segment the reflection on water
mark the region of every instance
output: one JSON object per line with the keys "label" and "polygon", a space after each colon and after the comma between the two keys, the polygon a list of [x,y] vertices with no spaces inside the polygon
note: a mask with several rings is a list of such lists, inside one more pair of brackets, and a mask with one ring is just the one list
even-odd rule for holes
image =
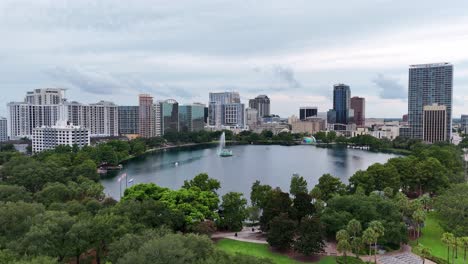
{"label": "reflection on water", "polygon": [[313,146],[268,146],[244,145],[242,146],[232,146],[234,156],[226,158],[219,157],[216,152],[216,147],[202,148],[198,147],[181,150],[169,150],[165,152],[153,153],[135,159],[128,162],[121,171],[108,174],[102,178],[102,182],[105,187],[105,193],[119,198],[119,184],[116,179],[122,173],[127,173],[129,179],[133,178],[135,183],[153,182],[161,186],[176,189],[181,187],[184,181],[192,178],[197,174],[205,172],[211,177],[220,180],[222,188],[218,193],[223,194],[230,191],[242,192],[248,198],[252,183],[259,179],[262,183],[277,186],[286,191],[289,190],[290,179],[293,173],[298,173],[306,178],[310,187],[316,184],[321,175],[329,173],[347,182],[348,178],[358,170],[366,169],[370,165],[377,162],[383,163],[396,155],[343,148],[320,148]]}

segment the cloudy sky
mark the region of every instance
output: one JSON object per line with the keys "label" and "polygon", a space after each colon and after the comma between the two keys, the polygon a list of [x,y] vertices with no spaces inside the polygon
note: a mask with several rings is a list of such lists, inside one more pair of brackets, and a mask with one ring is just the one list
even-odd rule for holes
{"label": "cloudy sky", "polygon": [[0,115],[7,115],[6,102],[22,100],[26,91],[46,87],[65,87],[69,100],[91,103],[104,99],[123,105],[136,105],[138,93],[150,93],[157,99],[174,98],[181,103],[208,102],[208,91],[239,91],[244,101],[259,94],[268,94],[272,101],[272,112],[285,116],[296,114],[299,105],[315,105],[323,112],[331,107],[332,87],[336,82],[350,84],[353,96],[364,96],[367,100],[367,115],[373,117],[398,117],[407,111],[407,93],[408,65],[435,62],[452,62],[455,66],[454,91],[454,117],[468,111],[468,1],[412,0],[342,0],[266,1],[150,0],[0,0],[0,105]]}

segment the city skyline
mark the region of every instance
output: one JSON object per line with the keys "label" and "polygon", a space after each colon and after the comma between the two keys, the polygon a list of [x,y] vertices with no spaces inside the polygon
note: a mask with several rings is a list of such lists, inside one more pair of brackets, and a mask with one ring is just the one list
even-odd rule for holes
{"label": "city skyline", "polygon": [[[260,94],[267,94],[272,102],[271,112],[283,116],[295,114],[297,105],[315,105],[321,110],[331,109],[332,85],[341,82],[351,86],[354,93],[366,98],[368,117],[399,117],[407,111],[408,66],[414,64],[449,62],[454,64],[454,118],[468,111],[468,54],[463,51],[468,44],[467,19],[463,12],[468,6],[467,1],[456,1],[448,5],[438,1],[425,1],[425,5],[414,2],[369,1],[334,4],[301,2],[294,5],[277,1],[235,4],[198,1],[183,4],[167,2],[150,5],[141,2],[129,4],[125,1],[113,1],[112,5],[103,1],[66,1],[63,5],[50,1],[1,1],[0,6],[0,35],[9,40],[0,44],[1,71],[5,74],[0,75],[1,106],[20,97],[28,90],[47,87],[68,87],[67,97],[83,103],[92,103],[101,97],[120,105],[137,105],[137,94],[150,93],[157,99],[173,98],[182,103],[201,101],[206,103],[208,91],[239,91],[244,103]],[[0,107],[0,116],[7,116],[6,107]]]}

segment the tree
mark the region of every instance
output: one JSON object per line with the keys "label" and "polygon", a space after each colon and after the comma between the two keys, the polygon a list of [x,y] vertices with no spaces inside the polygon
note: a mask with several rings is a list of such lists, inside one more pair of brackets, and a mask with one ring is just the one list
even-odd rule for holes
{"label": "tree", "polygon": [[267,234],[267,241],[270,246],[283,250],[285,250],[290,248],[294,239],[295,232],[296,228],[296,222],[290,219],[286,213],[281,213],[281,214],[273,218],[270,223],[270,228]]}
{"label": "tree", "polygon": [[193,187],[198,187],[202,191],[210,191],[216,193],[217,190],[221,187],[219,181],[215,179],[209,178],[208,174],[204,173],[201,173],[194,177],[192,180],[188,181],[184,181],[184,184],[182,188],[189,189]]}
{"label": "tree", "polygon": [[313,215],[315,212],[315,208],[313,204],[312,203],[312,197],[306,193],[298,193],[293,200],[293,205],[291,209],[291,217],[300,222],[302,218],[309,215]]}
{"label": "tree", "polygon": [[441,239],[442,243],[446,245],[447,247],[447,262],[450,263],[450,250],[452,243],[453,245],[453,241],[455,238],[455,236],[451,233],[446,232],[442,234],[442,238]]}
{"label": "tree", "polygon": [[27,191],[26,190],[23,186],[11,185],[0,185],[0,201],[3,202],[15,202],[22,201],[29,202],[32,200],[31,193]]}
{"label": "tree", "polygon": [[375,220],[371,222],[370,221],[369,228],[370,228],[375,231],[374,232],[375,236],[374,237],[374,249],[375,263],[377,263],[377,246],[378,238],[382,237],[385,233],[385,229],[381,222],[379,221],[375,221]]}
{"label": "tree", "polygon": [[230,192],[222,196],[222,201],[219,212],[220,218],[219,225],[222,229],[234,231],[240,231],[243,225],[243,221],[247,218],[247,213],[246,209],[247,201],[246,199],[242,197],[242,193]]}
{"label": "tree", "polygon": [[36,197],[38,201],[46,205],[48,205],[55,202],[65,202],[70,200],[73,198],[73,194],[69,188],[65,185],[61,183],[55,182],[53,183],[47,183],[43,189],[36,194]]}
{"label": "tree", "polygon": [[424,264],[426,259],[427,257],[428,259],[431,255],[430,249],[421,245],[418,245],[417,250],[419,253],[422,259],[422,263]]}
{"label": "tree", "polygon": [[345,264],[347,263],[347,251],[351,250],[351,246],[349,242],[350,241],[344,240],[339,240],[337,244],[337,250],[338,252],[342,252],[344,256]]}
{"label": "tree", "polygon": [[417,236],[418,238],[417,243],[419,243],[419,241],[421,225],[424,223],[426,216],[425,212],[421,209],[419,209],[415,211],[414,212],[412,216],[412,217],[416,224],[417,230]]}
{"label": "tree", "polygon": [[382,191],[388,186],[394,190],[398,190],[401,186],[400,181],[400,177],[397,170],[393,165],[389,164],[384,164],[377,163],[372,165],[367,169],[367,173],[369,177],[374,179],[373,181],[375,185],[375,190]]}
{"label": "tree", "polygon": [[340,194],[344,194],[345,190],[345,185],[341,182],[339,178],[333,177],[332,175],[328,174],[324,174],[319,178],[319,182],[316,186],[321,192],[321,199],[325,201],[329,200],[333,195]]}
{"label": "tree", "polygon": [[198,223],[193,226],[192,231],[197,234],[201,235],[205,235],[209,237],[211,237],[212,234],[216,232],[216,226],[214,222],[210,220],[206,220]]}
{"label": "tree", "polygon": [[371,256],[372,254],[372,250],[371,252],[372,245],[376,239],[377,235],[375,231],[371,228],[366,228],[368,229],[364,230],[362,239],[363,239],[364,242],[369,245],[369,260]]}
{"label": "tree", "polygon": [[247,211],[248,217],[247,217],[252,223],[254,226],[260,219],[260,208],[256,206],[249,206],[251,207],[247,207]]}
{"label": "tree", "polygon": [[464,236],[466,237],[462,237],[461,236],[459,245],[463,248],[464,252],[464,263],[466,263],[467,257],[468,241],[468,236]]}
{"label": "tree", "polygon": [[324,245],[323,238],[322,227],[320,221],[318,217],[309,216],[305,216],[301,221],[299,227],[297,231],[297,238],[294,242],[294,249],[299,252],[307,256],[323,252],[325,244]]}
{"label": "tree", "polygon": [[26,255],[38,256],[45,255],[53,257],[57,257],[60,262],[67,256],[71,255],[70,248],[66,247],[67,235],[75,220],[73,217],[69,216],[66,212],[58,211],[47,211],[43,214],[36,216],[35,222],[36,222],[21,240],[22,253]]}
{"label": "tree", "polygon": [[79,264],[81,260],[81,255],[91,248],[92,248],[94,239],[93,227],[93,223],[89,217],[85,216],[81,216],[71,227],[67,233],[64,246],[70,249],[70,253],[74,255],[76,264]]}
{"label": "tree", "polygon": [[[359,250],[361,242],[359,237],[358,237],[362,229],[361,223],[357,220],[356,219],[352,219],[352,220],[348,222],[346,229],[347,230],[350,235],[351,233],[352,242],[351,244],[356,254],[357,259],[358,258]],[[355,240],[360,240],[357,242],[355,242]]]}
{"label": "tree", "polygon": [[300,193],[308,193],[307,186],[307,181],[301,176],[295,173],[291,179],[290,188],[290,194],[294,195],[295,196]]}
{"label": "tree", "polygon": [[94,161],[90,159],[88,159],[83,161],[79,164],[73,167],[73,176],[74,178],[78,178],[80,176],[87,178],[94,181],[98,181],[99,180],[99,176],[97,172],[97,167]]}
{"label": "tree", "polygon": [[468,214],[466,214],[466,206],[468,203],[468,184],[459,184],[453,186],[437,198],[434,206],[438,215],[441,220],[441,224],[445,230],[452,230],[456,235],[461,237],[468,236]]}
{"label": "tree", "polygon": [[272,190],[272,187],[268,185],[261,185],[260,181],[256,180],[253,184],[251,188],[250,198],[251,200],[251,204],[258,207],[262,209],[265,208],[269,196]]}
{"label": "tree", "polygon": [[276,189],[270,193],[269,193],[267,201],[261,217],[260,218],[260,226],[263,232],[268,232],[271,225],[271,220],[277,216],[283,213],[288,215],[291,210],[291,201],[290,197],[288,193],[280,192],[282,191],[278,189]]}

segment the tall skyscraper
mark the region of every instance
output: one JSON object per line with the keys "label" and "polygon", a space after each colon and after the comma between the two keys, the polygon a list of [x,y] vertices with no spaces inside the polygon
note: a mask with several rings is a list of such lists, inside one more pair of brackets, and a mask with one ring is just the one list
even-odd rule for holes
{"label": "tall skyscraper", "polygon": [[210,126],[217,127],[227,126],[232,127],[244,127],[244,118],[245,110],[244,104],[241,103],[239,93],[235,92],[223,92],[221,93],[209,93],[209,99],[208,122]]}
{"label": "tall skyscraper", "polygon": [[131,135],[138,134],[139,130],[138,131],[139,121],[139,106],[120,106],[118,107],[119,115],[119,134],[122,135]]}
{"label": "tall skyscraper", "polygon": [[183,132],[195,132],[200,131],[204,129],[204,114],[205,104],[195,103],[191,105],[183,105],[179,106],[179,130]]}
{"label": "tall skyscraper", "polygon": [[253,99],[250,99],[249,102],[249,108],[254,109],[256,109],[258,112],[259,117],[270,116],[270,100],[268,96],[266,95],[260,95]]}
{"label": "tall skyscraper", "polygon": [[355,110],[354,111],[354,123],[355,123],[357,127],[364,127],[365,125],[365,98],[361,97],[352,97],[351,100],[351,109]]}
{"label": "tall skyscraper", "polygon": [[153,106],[153,96],[146,94],[140,94],[139,97],[139,133],[140,137],[146,138],[155,137],[155,110]]}
{"label": "tall skyscraper", "polygon": [[0,117],[0,142],[3,142],[8,140],[7,120],[7,119],[3,117]]}
{"label": "tall skyscraper", "polygon": [[247,108],[245,111],[245,122],[246,124],[249,128],[251,130],[255,129],[259,124],[259,116],[258,111],[257,109]]}
{"label": "tall skyscraper", "polygon": [[[461,129],[464,131],[468,131],[468,115],[461,115]],[[463,132],[466,133],[468,132]]]}
{"label": "tall skyscraper", "polygon": [[429,64],[411,65],[409,69],[408,109],[408,120],[411,130],[412,138],[420,139],[423,140],[423,116],[424,106],[436,104],[442,105],[446,107],[446,140],[451,140],[452,114],[453,82],[453,65],[449,63],[436,63],[434,64]]}
{"label": "tall skyscraper", "polygon": [[348,85],[342,84],[335,84],[334,86],[333,97],[333,108],[336,112],[336,123],[343,124],[348,124],[350,115],[350,101],[351,93],[350,88]]}
{"label": "tall skyscraper", "polygon": [[423,111],[423,141],[426,142],[434,143],[448,140],[447,135],[447,121],[446,106],[442,105],[434,104],[429,106],[424,106]]}
{"label": "tall skyscraper", "polygon": [[304,107],[300,107],[299,112],[299,118],[302,122],[303,121],[309,118],[316,117],[317,117],[318,112],[317,107],[306,106]]}
{"label": "tall skyscraper", "polygon": [[161,134],[163,135],[168,132],[179,132],[179,106],[178,102],[172,99],[171,99],[159,102],[160,106],[160,111],[161,119],[160,117],[161,125]]}

